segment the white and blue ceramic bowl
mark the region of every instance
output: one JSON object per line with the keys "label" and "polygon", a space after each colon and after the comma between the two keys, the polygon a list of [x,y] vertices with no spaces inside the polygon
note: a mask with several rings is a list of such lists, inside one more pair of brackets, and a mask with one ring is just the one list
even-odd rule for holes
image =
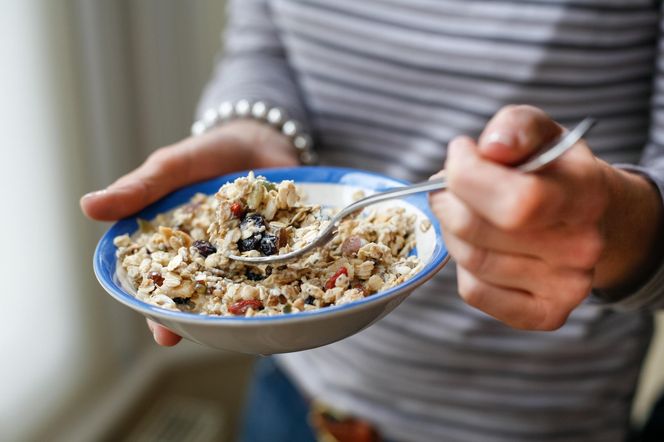
{"label": "white and blue ceramic bowl", "polygon": [[[94,254],[94,271],[103,288],[118,301],[192,341],[215,348],[253,354],[271,354],[298,351],[326,345],[350,336],[374,323],[393,310],[416,288],[428,280],[446,264],[448,255],[437,220],[429,209],[426,194],[416,195],[403,200],[396,200],[381,203],[385,206],[402,205],[419,217],[416,224],[417,244],[414,252],[424,264],[420,272],[402,284],[353,303],[316,310],[269,317],[216,317],[166,310],[140,301],[123,288],[116,273],[116,250],[112,238],[125,233],[131,234],[137,230],[137,217],[149,219],[185,203],[197,192],[213,194],[224,184],[247,174],[240,172],[189,186],[173,193],[148,207],[133,217],[118,221],[101,239]],[[326,167],[301,167],[295,168],[256,170],[256,174],[276,182],[286,179],[294,180],[305,192],[309,203],[338,207],[342,207],[352,202],[354,193],[359,189],[368,194],[408,183],[376,174],[353,169]],[[423,233],[418,224],[427,219],[432,226]]]}

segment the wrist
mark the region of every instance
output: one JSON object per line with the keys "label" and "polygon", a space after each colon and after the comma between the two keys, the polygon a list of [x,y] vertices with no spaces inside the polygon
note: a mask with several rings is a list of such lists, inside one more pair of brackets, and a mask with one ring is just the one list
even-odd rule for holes
{"label": "wrist", "polygon": [[317,163],[317,156],[312,148],[312,138],[303,128],[302,124],[296,120],[289,117],[288,113],[284,109],[275,106],[271,107],[263,101],[252,101],[245,99],[241,99],[234,102],[230,101],[224,101],[217,107],[211,107],[204,112],[202,118],[194,122],[191,128],[192,135],[196,136],[201,135],[219,126],[223,126],[239,120],[248,120],[260,123],[282,134],[288,139],[300,162],[308,165]]}
{"label": "wrist", "polygon": [[209,137],[212,143],[223,149],[225,145],[231,148],[230,155],[237,157],[242,170],[256,168],[298,166],[298,158],[288,137],[272,127],[253,120],[242,119],[232,121],[220,126],[215,127],[199,137],[190,138],[195,140]]}
{"label": "wrist", "polygon": [[605,241],[605,250],[595,270],[594,287],[610,295],[614,293],[618,295],[633,291],[650,275],[662,258],[661,244],[663,233],[664,211],[660,194],[654,183],[640,175],[622,170],[601,162],[605,172],[608,196],[608,204],[603,217],[603,230]]}

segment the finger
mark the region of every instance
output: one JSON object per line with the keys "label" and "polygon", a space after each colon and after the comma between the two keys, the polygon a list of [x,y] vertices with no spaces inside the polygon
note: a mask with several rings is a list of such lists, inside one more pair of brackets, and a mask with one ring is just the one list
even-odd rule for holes
{"label": "finger", "polygon": [[112,220],[119,219],[134,213],[173,190],[186,184],[211,177],[220,171],[219,166],[224,170],[223,159],[211,146],[204,143],[200,145],[191,140],[158,150],[149,157],[140,167],[119,179],[102,192],[95,192],[84,196],[81,200],[81,206],[84,213],[91,218],[101,220]]}
{"label": "finger", "polygon": [[550,313],[546,304],[539,299],[526,292],[504,288],[481,281],[461,266],[457,266],[457,273],[458,285],[460,295],[466,303],[482,311],[504,323],[514,328],[526,330],[554,330],[559,328],[564,324],[569,312],[560,311],[555,314]]}
{"label": "finger", "polygon": [[[506,253],[515,253],[533,256],[537,256],[546,251],[541,249],[540,244],[533,245],[532,241],[527,240],[530,235],[527,230],[516,234],[507,233],[490,223],[469,207],[466,203],[450,192],[440,192],[429,196],[432,210],[436,215],[445,234],[446,243],[449,236],[453,235],[474,246]],[[542,231],[538,230],[534,232],[539,235]]]}
{"label": "finger", "polygon": [[515,234],[504,231],[491,224],[472,210],[462,201],[450,192],[441,192],[430,196],[431,208],[438,218],[445,235],[445,240],[453,236],[473,246],[502,253],[524,255],[537,258],[551,265],[562,266],[584,269],[590,269],[595,266],[603,251],[604,241],[599,231],[591,226],[580,227],[561,223],[546,229],[530,230],[526,228]]}
{"label": "finger", "polygon": [[161,326],[157,325],[154,330],[153,334],[155,340],[159,345],[169,347],[174,346],[180,342],[182,338],[178,335],[165,328]]}
{"label": "finger", "polygon": [[528,226],[532,228],[546,226],[556,223],[559,219],[550,215],[558,215],[562,205],[566,203],[566,196],[561,185],[554,180],[543,175],[525,174],[484,159],[478,155],[477,148],[473,141],[465,136],[454,139],[449,145],[446,166],[448,181],[448,190],[460,198],[474,211],[491,223],[502,229],[511,230]]}
{"label": "finger", "polygon": [[479,151],[481,155],[490,160],[504,164],[516,164],[526,159],[542,145],[554,139],[562,133],[562,128],[540,109],[530,106],[520,105],[518,106],[507,106],[501,109],[488,123],[479,139]]}
{"label": "finger", "polygon": [[453,235],[445,235],[445,242],[449,252],[459,265],[474,276],[488,283],[506,288],[530,292],[546,289],[546,285],[551,283],[550,267],[541,260],[529,256],[502,253],[492,250],[476,247],[465,242]]}
{"label": "finger", "polygon": [[164,346],[173,346],[180,342],[182,338],[168,329],[148,319],[147,321],[148,327],[153,334],[154,339],[159,345]]}

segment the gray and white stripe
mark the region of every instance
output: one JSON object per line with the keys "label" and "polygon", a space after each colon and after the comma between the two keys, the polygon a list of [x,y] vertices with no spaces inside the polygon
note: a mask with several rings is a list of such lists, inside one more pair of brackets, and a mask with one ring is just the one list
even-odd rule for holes
{"label": "gray and white stripe", "polygon": [[[237,0],[232,2],[225,53],[200,104],[201,111],[225,100],[260,99],[282,107],[307,124],[316,137],[316,147],[324,163],[369,169],[412,180],[422,180],[443,167],[446,143],[459,133],[477,136],[490,117],[505,104],[526,103],[541,107],[562,123],[570,125],[590,114],[602,122],[588,139],[598,156],[614,163],[643,164],[635,170],[652,178],[663,189],[664,177],[664,54],[660,0]],[[650,309],[663,304],[664,270],[660,270],[643,290],[621,304],[609,306],[593,298],[576,310],[562,329],[551,333],[532,333],[512,330],[464,304],[456,294],[454,266],[450,265],[388,317],[354,337],[320,349],[280,357],[281,362],[304,392],[374,422],[388,439],[410,441],[623,441],[638,372],[652,331]]]}

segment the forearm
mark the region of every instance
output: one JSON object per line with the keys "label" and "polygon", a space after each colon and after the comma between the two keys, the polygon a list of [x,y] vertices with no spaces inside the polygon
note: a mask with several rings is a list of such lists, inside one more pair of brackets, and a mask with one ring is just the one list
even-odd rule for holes
{"label": "forearm", "polygon": [[662,244],[664,236],[664,210],[660,193],[656,186],[645,177],[619,169],[603,163],[606,173],[606,182],[609,195],[603,226],[605,248],[601,258],[595,269],[594,288],[602,291],[604,295],[611,299],[618,299],[635,290],[661,265],[664,258],[664,248]]}

